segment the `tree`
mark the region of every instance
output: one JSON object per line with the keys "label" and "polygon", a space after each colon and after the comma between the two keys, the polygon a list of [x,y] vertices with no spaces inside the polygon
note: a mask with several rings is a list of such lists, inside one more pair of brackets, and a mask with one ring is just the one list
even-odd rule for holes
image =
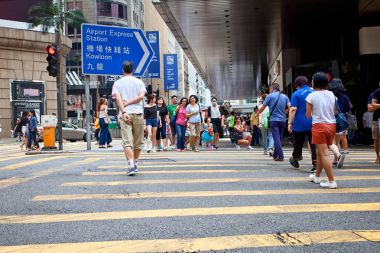
{"label": "tree", "polygon": [[50,28],[54,27],[56,35],[56,43],[58,47],[58,62],[57,91],[57,99],[58,121],[58,129],[59,149],[63,150],[62,135],[62,97],[61,76],[60,72],[61,68],[61,52],[62,44],[64,33],[64,29],[67,24],[73,27],[80,28],[81,24],[86,21],[81,10],[75,9],[67,10],[65,4],[65,0],[46,0],[31,7],[28,12],[29,18],[30,24],[31,22],[30,29],[42,25],[42,30],[45,34]]}
{"label": "tree", "polygon": [[46,32],[52,27],[59,30],[60,34],[62,35],[66,24],[78,28],[86,21],[81,10],[77,9],[66,10],[65,4],[65,0],[54,0],[56,1],[49,0],[46,1],[42,2],[35,5],[30,8],[28,13],[29,15],[29,20],[31,24],[31,28],[41,25],[43,32]]}

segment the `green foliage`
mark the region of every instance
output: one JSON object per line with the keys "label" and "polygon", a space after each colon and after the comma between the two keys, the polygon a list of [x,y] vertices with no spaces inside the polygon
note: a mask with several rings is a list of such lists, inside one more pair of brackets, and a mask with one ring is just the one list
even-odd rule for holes
{"label": "green foliage", "polygon": [[66,10],[64,0],[59,0],[54,2],[52,1],[48,1],[39,3],[31,7],[28,12],[29,20],[31,24],[31,28],[41,25],[44,32],[48,32],[49,28],[53,27],[57,29],[62,33],[66,24],[77,28],[81,28],[80,27],[82,23],[86,22],[82,12],[78,9]]}

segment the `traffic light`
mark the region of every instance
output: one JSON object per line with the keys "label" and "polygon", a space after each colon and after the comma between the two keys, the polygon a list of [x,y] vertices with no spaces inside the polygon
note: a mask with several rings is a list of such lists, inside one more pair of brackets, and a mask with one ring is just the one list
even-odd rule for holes
{"label": "traffic light", "polygon": [[48,54],[47,58],[46,59],[48,63],[48,67],[46,68],[47,72],[48,70],[49,76],[57,77],[58,73],[58,49],[56,45],[54,43],[53,45],[49,45],[46,47],[46,51]]}

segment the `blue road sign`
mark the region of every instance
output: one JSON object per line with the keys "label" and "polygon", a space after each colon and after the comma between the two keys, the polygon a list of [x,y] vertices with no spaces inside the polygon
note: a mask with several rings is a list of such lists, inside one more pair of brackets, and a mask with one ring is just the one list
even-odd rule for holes
{"label": "blue road sign", "polygon": [[147,40],[143,31],[139,29],[118,27],[90,24],[82,24],[82,70],[84,74],[91,75],[122,75],[122,61],[129,60],[134,63],[134,75],[139,76],[143,76],[149,65],[154,55],[153,50]]}
{"label": "blue road sign", "polygon": [[178,70],[177,55],[175,54],[164,54],[164,89],[165,91],[174,90],[178,90]]}
{"label": "blue road sign", "polygon": [[159,32],[157,31],[148,31],[150,32],[146,32],[146,36],[153,50],[155,55],[154,55],[150,64],[148,68],[148,77],[151,78],[160,78],[160,51],[159,36]]}

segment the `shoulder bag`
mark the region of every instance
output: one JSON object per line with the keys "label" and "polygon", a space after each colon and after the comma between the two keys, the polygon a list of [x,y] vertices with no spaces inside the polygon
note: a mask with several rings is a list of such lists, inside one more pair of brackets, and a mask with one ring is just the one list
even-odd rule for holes
{"label": "shoulder bag", "polygon": [[272,115],[273,112],[277,106],[279,99],[281,95],[281,93],[280,91],[277,99],[272,109],[269,114],[268,121],[268,128],[270,128],[270,119]]}
{"label": "shoulder bag", "polygon": [[344,113],[342,112],[341,111],[336,99],[335,103],[335,107],[336,107],[338,114],[337,112],[336,119],[336,132],[339,133],[344,131],[348,129],[348,123]]}

